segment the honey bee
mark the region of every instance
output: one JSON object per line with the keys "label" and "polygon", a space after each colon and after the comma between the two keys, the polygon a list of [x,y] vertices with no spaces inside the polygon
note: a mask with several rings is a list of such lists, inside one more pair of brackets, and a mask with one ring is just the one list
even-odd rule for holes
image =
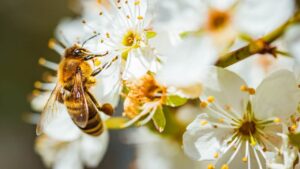
{"label": "honey bee", "polygon": [[73,121],[81,130],[87,134],[94,136],[99,136],[103,131],[103,123],[99,114],[99,111],[111,116],[114,110],[112,106],[107,103],[100,106],[97,101],[93,95],[89,91],[89,89],[96,84],[95,76],[99,74],[103,69],[108,67],[117,58],[115,58],[110,62],[94,70],[91,65],[86,61],[88,61],[96,57],[101,57],[107,55],[108,53],[103,54],[99,55],[91,54],[88,50],[77,44],[76,44],[71,47],[66,49],[63,58],[60,63],[57,71],[58,81],[47,102],[42,113],[41,118],[37,126],[36,131],[38,135],[42,133],[46,126],[60,113],[59,104],[63,104],[66,108],[70,116]]}

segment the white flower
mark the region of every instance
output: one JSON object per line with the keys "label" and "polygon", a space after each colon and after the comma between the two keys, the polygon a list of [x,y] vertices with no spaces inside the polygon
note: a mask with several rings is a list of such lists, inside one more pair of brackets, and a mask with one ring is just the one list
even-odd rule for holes
{"label": "white flower", "polygon": [[294,71],[298,79],[298,80],[300,84],[300,51],[299,47],[300,43],[300,24],[296,24],[296,25],[290,27],[285,34],[284,39],[287,45],[287,49],[288,48],[291,55],[295,58],[296,62],[294,66]]}
{"label": "white flower", "polygon": [[241,33],[245,33],[251,37],[258,38],[274,29],[287,20],[293,13],[295,4],[293,0],[287,0],[283,1],[279,0],[268,0],[264,1],[256,0],[244,0],[240,1],[234,0],[203,0],[195,1],[173,0],[166,0],[162,2],[158,0],[153,10],[156,15],[154,22],[158,22],[157,25],[161,25],[160,27],[167,30],[175,30],[175,32],[184,32],[195,31],[201,34],[207,35],[214,39],[221,52],[229,46],[236,38]]}
{"label": "white flower", "polygon": [[122,78],[124,79],[137,78],[145,74],[148,70],[155,71],[159,64],[158,61],[158,56],[151,45],[150,39],[155,38],[157,33],[153,29],[150,23],[152,17],[148,10],[148,2],[144,0],[130,0],[122,1],[110,0],[110,4],[111,8],[109,10],[105,8],[101,9],[99,18],[103,18],[107,20],[109,24],[104,27],[100,27],[100,31],[97,30],[100,34],[99,38],[96,39],[101,43],[97,46],[104,52],[108,50],[109,54],[107,57],[115,58],[116,56],[119,60],[117,61],[122,69]]}
{"label": "white flower", "polygon": [[194,98],[199,96],[202,90],[201,85],[201,77],[205,75],[206,70],[208,65],[213,65],[218,58],[217,51],[215,47],[212,43],[209,38],[205,37],[198,38],[192,37],[184,39],[174,46],[170,46],[169,48],[162,51],[164,58],[165,59],[162,65],[162,67],[158,72],[156,77],[159,82],[165,86],[174,87],[176,92],[183,97]]}
{"label": "white flower", "polygon": [[266,152],[275,153],[280,150],[282,143],[281,137],[277,134],[283,132],[283,127],[281,123],[285,121],[296,111],[299,100],[299,89],[292,73],[285,70],[278,71],[265,78],[263,82],[259,85],[256,91],[248,86],[239,76],[227,70],[218,68],[212,68],[211,71],[204,84],[204,94],[201,98],[201,105],[204,113],[199,115],[188,127],[183,137],[183,142],[185,153],[192,158],[196,160],[214,160],[208,167],[223,168],[221,169],[232,168],[246,168],[250,169],[257,168],[259,169],[266,168]]}
{"label": "white flower", "polygon": [[275,57],[269,54],[261,55],[263,54],[258,54],[250,57],[242,61],[228,67],[228,69],[236,73],[244,79],[245,79],[248,85],[255,87],[257,87],[266,76],[274,72],[282,69],[286,69],[290,71],[293,71],[294,60],[292,58],[284,56],[279,56]]}
{"label": "white flower", "polygon": [[103,134],[98,137],[93,137],[83,134],[75,140],[71,141],[63,141],[54,139],[46,135],[39,136],[36,141],[35,148],[38,154],[42,157],[43,161],[48,167],[52,167],[54,169],[84,169],[84,166],[92,167],[96,167],[102,159],[106,151],[108,144],[108,132],[104,132]]}
{"label": "white flower", "polygon": [[198,169],[203,167],[203,164],[192,160],[185,156],[179,143],[175,141],[170,139],[171,138],[162,137],[153,133],[146,128],[140,128],[132,131],[128,134],[128,143],[134,144],[136,148],[136,158],[133,165],[135,169],[151,169],[155,168],[160,169]]}

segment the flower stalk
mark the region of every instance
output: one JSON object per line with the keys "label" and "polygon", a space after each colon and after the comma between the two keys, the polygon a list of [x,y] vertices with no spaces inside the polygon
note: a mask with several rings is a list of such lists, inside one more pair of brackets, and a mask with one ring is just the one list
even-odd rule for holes
{"label": "flower stalk", "polygon": [[216,62],[216,66],[223,67],[227,67],[247,58],[255,54],[262,53],[269,53],[274,54],[271,49],[270,44],[274,41],[276,40],[283,35],[286,29],[290,26],[300,21],[300,11],[298,10],[290,19],[280,26],[268,34],[259,39],[255,40],[251,42],[247,45],[238,49],[228,53],[220,57],[220,59]]}

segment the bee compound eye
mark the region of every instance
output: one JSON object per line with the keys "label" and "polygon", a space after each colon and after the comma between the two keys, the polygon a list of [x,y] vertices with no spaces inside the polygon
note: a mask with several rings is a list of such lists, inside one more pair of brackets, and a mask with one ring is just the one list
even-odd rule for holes
{"label": "bee compound eye", "polygon": [[81,50],[80,49],[76,49],[73,51],[73,55],[76,56],[81,56],[82,54]]}

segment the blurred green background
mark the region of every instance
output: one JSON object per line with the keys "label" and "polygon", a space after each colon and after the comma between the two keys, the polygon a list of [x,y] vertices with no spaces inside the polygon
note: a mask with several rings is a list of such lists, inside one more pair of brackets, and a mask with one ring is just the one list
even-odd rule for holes
{"label": "blurred green background", "polygon": [[[39,57],[44,56],[47,58],[57,58],[55,53],[47,48],[48,39],[52,37],[55,27],[61,18],[74,15],[69,9],[67,0],[52,0],[48,1],[38,0],[0,0],[0,19],[1,23],[0,30],[0,49],[1,53],[0,68],[0,139],[0,169],[40,169],[45,168],[42,163],[38,155],[36,155],[33,148],[35,136],[35,126],[26,123],[22,121],[22,114],[31,111],[27,98],[33,89],[33,83],[37,80],[41,79],[42,73],[45,69],[39,66],[37,62]],[[98,168],[107,169],[124,169],[128,167],[133,157],[133,147],[122,143],[121,132],[114,131],[110,133],[111,139],[107,154]]]}

